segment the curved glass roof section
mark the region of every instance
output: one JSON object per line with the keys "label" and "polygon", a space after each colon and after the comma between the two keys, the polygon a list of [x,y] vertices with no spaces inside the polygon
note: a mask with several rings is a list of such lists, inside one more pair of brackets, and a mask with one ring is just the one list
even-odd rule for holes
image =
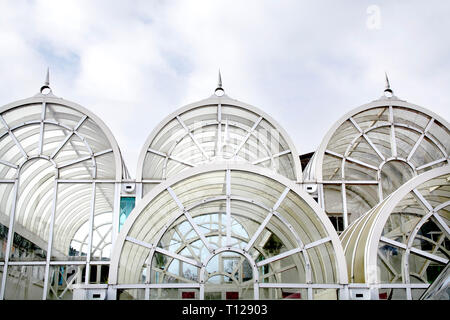
{"label": "curved glass roof section", "polygon": [[352,110],[344,116],[329,130],[317,151],[304,171],[304,181],[323,185],[323,201],[327,213],[332,214],[344,213],[344,217],[348,214],[350,223],[374,206],[411,178],[424,172],[450,163],[450,125],[446,120],[426,109],[399,99],[395,96],[384,96],[379,99]]}
{"label": "curved glass roof section", "polygon": [[[448,263],[450,251],[450,166],[442,166],[421,174],[407,182],[383,201],[357,220],[344,231],[340,237],[345,252],[350,282],[386,285],[395,285],[399,288],[406,288],[406,299],[419,299],[420,295],[445,267]],[[422,292],[411,292],[413,288],[422,289]]]}
{"label": "curved glass roof section", "polygon": [[318,204],[292,181],[267,169],[248,164],[234,164],[228,163],[192,168],[158,185],[140,201],[126,221],[118,237],[112,258],[109,283],[116,284],[123,289],[127,289],[132,298],[144,298],[142,289],[159,288],[164,290],[150,290],[160,295],[151,298],[177,298],[177,290],[190,288],[197,299],[205,299],[212,292],[226,288],[240,293],[239,297],[246,299],[269,299],[282,298],[286,288],[305,291],[304,298],[313,298],[312,284],[322,284],[333,289],[333,284],[348,282],[342,249],[337,234],[328,218]]}
{"label": "curved glass roof section", "polygon": [[165,180],[189,168],[205,164],[234,161],[232,162],[248,163],[267,168],[288,178],[295,181],[300,181],[302,177],[301,167],[299,156],[293,143],[284,130],[271,117],[255,107],[230,98],[226,94],[219,95],[217,93],[204,100],[182,107],[164,119],[153,131],[145,143],[138,161],[137,182],[144,182],[144,194],[151,188],[145,184],[154,184]]}
{"label": "curved glass roof section", "polygon": [[[36,244],[47,253],[50,240],[53,259],[65,259],[69,256],[77,255],[83,260],[92,248],[92,254],[99,258],[109,257],[110,253],[104,250],[106,243],[111,244],[111,233],[101,228],[104,224],[112,224],[112,214],[114,203],[114,183],[119,182],[128,175],[115,139],[102,120],[78,104],[54,96],[49,86],[42,86],[41,92],[30,98],[11,103],[0,108],[0,223],[11,228],[10,217],[14,217],[14,231]],[[82,246],[87,236],[91,238],[90,249]],[[92,225],[94,233],[88,231],[87,225]],[[101,245],[97,247],[97,237]],[[28,257],[32,260],[37,257]]]}

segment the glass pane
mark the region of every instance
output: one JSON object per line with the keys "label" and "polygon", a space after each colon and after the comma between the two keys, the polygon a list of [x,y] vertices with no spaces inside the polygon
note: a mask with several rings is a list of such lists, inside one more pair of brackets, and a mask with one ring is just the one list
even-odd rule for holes
{"label": "glass pane", "polygon": [[188,299],[190,300],[195,299],[199,299],[199,290],[190,288],[191,289],[164,289],[160,288],[162,289],[151,289],[150,292],[150,299],[153,300],[181,300]]}
{"label": "glass pane", "polygon": [[[39,239],[35,239],[32,241],[26,238],[18,233],[14,232],[13,244],[11,248],[10,257],[10,261],[45,261],[46,257],[46,243]],[[37,246],[36,242],[40,242],[41,246]]]}
{"label": "glass pane", "polygon": [[6,282],[5,295],[5,300],[41,300],[43,296],[43,290],[45,270],[45,266],[8,266],[8,274]]}
{"label": "glass pane", "polygon": [[8,232],[9,228],[0,223],[0,261],[4,261],[5,259],[7,244]]}
{"label": "glass pane", "polygon": [[91,208],[92,188],[92,184],[78,184],[58,183],[58,190],[57,207],[56,211],[52,253],[53,259],[62,261],[65,260],[85,260],[88,252],[89,217]]}
{"label": "glass pane", "polygon": [[145,289],[119,289],[117,293],[118,300],[141,300],[145,299]]}
{"label": "glass pane", "polygon": [[316,300],[337,300],[338,298],[338,290],[336,289],[314,289],[313,292],[313,299]]}
{"label": "glass pane", "polygon": [[343,210],[341,190],[341,186],[339,185],[324,185],[323,190],[324,188],[324,194],[325,208],[327,213],[331,215],[342,215]]}
{"label": "glass pane", "polygon": [[96,187],[95,206],[92,236],[92,246],[91,250],[92,256],[92,260],[109,260],[111,252],[112,236],[112,231],[114,200],[114,193],[115,191],[114,184],[104,183],[97,183]]}
{"label": "glass pane", "polygon": [[308,295],[307,294],[307,289],[287,288],[260,288],[260,299],[263,300],[288,299],[286,300],[307,300]]}
{"label": "glass pane", "polygon": [[120,203],[120,207],[119,226],[119,231],[120,231],[127,218],[135,206],[135,202],[136,198],[134,197],[121,197]]}
{"label": "glass pane", "polygon": [[407,163],[400,161],[390,161],[384,164],[381,171],[381,179],[383,194],[383,198],[385,198],[398,189],[402,185],[409,180],[415,175],[413,170]]}

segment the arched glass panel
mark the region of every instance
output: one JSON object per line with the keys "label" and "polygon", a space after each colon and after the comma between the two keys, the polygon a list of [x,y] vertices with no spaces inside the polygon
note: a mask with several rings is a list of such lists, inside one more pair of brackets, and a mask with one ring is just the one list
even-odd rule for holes
{"label": "arched glass panel", "polygon": [[2,268],[0,299],[67,299],[72,297],[72,284],[106,282],[113,236],[119,231],[113,229],[113,220],[116,204],[115,184],[121,182],[123,165],[119,149],[115,140],[109,130],[100,119],[81,106],[54,96],[50,88],[46,85],[47,93],[43,91],[31,98],[11,103],[0,108],[0,216],[2,249],[0,257]]}
{"label": "arched glass panel", "polygon": [[401,185],[413,177],[429,170],[449,164],[450,136],[450,127],[447,121],[428,110],[399,99],[395,96],[384,97],[355,109],[344,116],[329,130],[313,158],[305,169],[305,182],[318,184],[318,198],[328,214],[342,216],[345,227],[380,202]]}
{"label": "arched glass panel", "polygon": [[428,286],[433,283],[448,263],[450,256],[450,239],[449,235],[450,213],[450,166],[444,166],[426,172],[408,181],[379,204],[353,223],[341,235],[341,239],[347,261],[349,280],[354,283],[368,283],[377,285],[384,299],[419,299]]}
{"label": "arched glass panel", "polygon": [[149,192],[153,186],[183,171],[200,165],[223,162],[229,162],[248,163],[267,168],[288,178],[295,181],[301,181],[301,166],[299,156],[294,145],[284,130],[269,116],[260,110],[254,107],[230,98],[226,95],[219,96],[213,95],[209,98],[181,108],[169,116],[158,125],[146,141],[140,155],[137,172],[137,179],[138,185],[142,185],[142,197]]}
{"label": "arched glass panel", "polygon": [[[228,297],[243,299],[264,299],[285,298],[304,288],[308,292],[302,295],[303,299],[314,299],[313,284],[320,284],[324,288],[336,289],[336,284],[344,282],[346,274],[342,269],[343,257],[336,233],[328,219],[315,202],[288,179],[251,165],[217,165],[194,168],[154,188],[133,211],[125,223],[113,255],[113,265],[109,281],[117,281],[118,287],[127,291],[123,298],[146,299],[183,298],[184,290],[191,290],[189,296],[198,299],[220,299]],[[145,296],[140,290],[132,292],[132,288],[145,290]]]}

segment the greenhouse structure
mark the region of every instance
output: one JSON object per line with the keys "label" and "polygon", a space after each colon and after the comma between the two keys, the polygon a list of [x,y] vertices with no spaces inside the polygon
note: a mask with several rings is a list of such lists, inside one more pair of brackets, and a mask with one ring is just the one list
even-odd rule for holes
{"label": "greenhouse structure", "polygon": [[380,98],[350,111],[331,127],[314,154],[300,154],[290,136],[272,117],[256,107],[231,98],[224,91],[221,76],[211,97],[182,107],[165,118],[150,134],[140,152],[135,178],[130,176],[114,136],[102,120],[88,109],[53,94],[47,73],[46,81],[37,94],[29,98],[7,104],[0,108],[0,300],[179,300],[277,299],[328,300],[388,300],[449,299],[450,204],[450,125],[445,119],[424,108],[395,97],[386,75],[386,88]]}

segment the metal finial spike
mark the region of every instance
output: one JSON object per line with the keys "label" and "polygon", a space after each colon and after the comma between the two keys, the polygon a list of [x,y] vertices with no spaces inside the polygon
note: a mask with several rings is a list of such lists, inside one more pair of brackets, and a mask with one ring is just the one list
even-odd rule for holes
{"label": "metal finial spike", "polygon": [[218,78],[218,82],[217,86],[218,88],[222,88],[222,82],[220,70],[219,68]]}
{"label": "metal finial spike", "polygon": [[390,85],[388,77],[386,72],[385,71],[386,86],[385,90],[386,89],[390,89]]}
{"label": "metal finial spike", "polygon": [[45,95],[51,93],[52,91],[50,87],[49,74],[49,69],[47,66],[46,78],[45,76],[45,81],[40,90],[40,93]]}
{"label": "metal finial spike", "polygon": [[50,85],[49,80],[49,67],[47,67],[47,70],[46,77],[44,85],[47,86],[49,86]]}
{"label": "metal finial spike", "polygon": [[385,71],[385,75],[386,85],[384,92],[385,92],[385,96],[387,94],[391,96],[393,95],[393,92],[390,86],[390,85],[387,73]]}
{"label": "metal finial spike", "polygon": [[224,89],[222,87],[222,82],[220,70],[219,68],[218,79],[218,81],[217,86],[214,93],[215,93],[215,95],[220,97],[220,96],[224,95]]}

